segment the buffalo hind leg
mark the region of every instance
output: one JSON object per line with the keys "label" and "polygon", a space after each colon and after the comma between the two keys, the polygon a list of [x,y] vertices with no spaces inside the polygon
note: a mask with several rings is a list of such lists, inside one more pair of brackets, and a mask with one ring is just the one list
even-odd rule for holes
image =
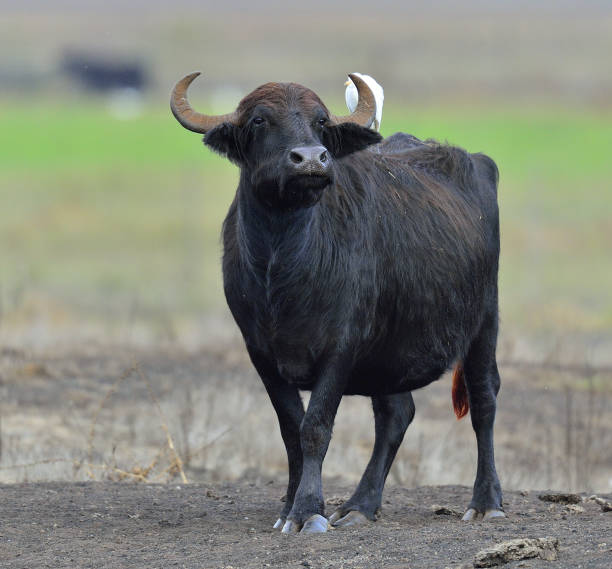
{"label": "buffalo hind leg", "polygon": [[336,527],[354,525],[376,519],[376,513],[381,506],[382,494],[386,478],[403,438],[407,428],[413,419],[416,410],[411,392],[385,396],[371,397],[375,420],[375,442],[372,456],[352,497],[335,511],[329,519],[330,523]]}
{"label": "buffalo hind leg", "polygon": [[277,529],[282,528],[293,505],[294,498],[302,475],[302,452],[300,440],[300,426],[304,416],[304,407],[298,389],[288,384],[280,377],[278,373],[267,361],[252,350],[249,350],[251,359],[263,382],[277,415],[281,433],[286,450],[288,461],[289,478],[285,503],[278,519],[273,527]]}
{"label": "buffalo hind leg", "polygon": [[472,425],[476,435],[478,455],[477,470],[472,499],[462,520],[487,519],[505,516],[502,506],[502,491],[496,471],[494,457],[493,429],[496,411],[496,399],[500,385],[500,381],[495,354],[497,335],[497,314],[487,316],[479,333],[472,343],[464,362],[464,379],[468,393]]}

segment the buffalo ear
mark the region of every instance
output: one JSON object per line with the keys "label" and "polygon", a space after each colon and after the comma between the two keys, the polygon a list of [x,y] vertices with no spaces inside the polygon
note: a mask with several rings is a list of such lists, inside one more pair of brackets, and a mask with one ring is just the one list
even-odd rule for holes
{"label": "buffalo ear", "polygon": [[380,134],[368,128],[352,123],[342,123],[342,124],[331,126],[326,128],[323,135],[323,143],[335,158],[341,158],[350,154],[364,149],[373,144],[379,143],[382,139]]}
{"label": "buffalo ear", "polygon": [[231,123],[225,122],[209,131],[204,137],[203,142],[214,151],[228,158],[234,162],[240,162],[241,155],[239,146],[238,127]]}

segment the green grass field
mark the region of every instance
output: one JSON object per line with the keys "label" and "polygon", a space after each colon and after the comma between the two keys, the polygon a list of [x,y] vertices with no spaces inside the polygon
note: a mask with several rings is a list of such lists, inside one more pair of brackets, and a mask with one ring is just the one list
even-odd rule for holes
{"label": "green grass field", "polygon": [[[141,315],[172,314],[195,315],[217,310],[223,303],[220,281],[220,226],[236,186],[236,168],[204,148],[198,135],[182,130],[166,108],[148,108],[140,118],[124,121],[112,118],[102,104],[68,106],[56,104],[27,106],[4,103],[0,105],[0,280],[3,326],[32,318],[38,303],[56,307],[57,319],[113,314],[136,302]],[[612,137],[612,112],[554,108],[397,107],[385,109],[382,131],[385,136],[401,129],[422,138],[442,139],[475,152],[484,151],[496,160],[501,174],[499,196],[502,220],[501,306],[503,319],[509,326],[534,332],[601,333],[612,325],[612,275],[610,248],[612,241],[612,162],[609,157]]]}

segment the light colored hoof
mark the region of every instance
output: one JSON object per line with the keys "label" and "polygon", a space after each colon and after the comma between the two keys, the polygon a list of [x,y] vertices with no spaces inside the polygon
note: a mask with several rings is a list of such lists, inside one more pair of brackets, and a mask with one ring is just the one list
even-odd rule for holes
{"label": "light colored hoof", "polygon": [[286,521],[281,518],[280,518],[274,523],[273,528],[273,529],[277,529],[282,528],[285,522]]}
{"label": "light colored hoof", "polygon": [[328,528],[328,521],[323,515],[316,514],[307,519],[302,528],[300,533],[322,533],[327,532]]}
{"label": "light colored hoof", "polygon": [[337,511],[335,511],[329,518],[328,520],[331,526],[332,524],[332,526],[341,518],[341,514]]}
{"label": "light colored hoof", "polygon": [[500,510],[494,509],[490,510],[487,510],[483,516],[483,520],[487,520],[499,518],[505,518],[506,516],[504,512]]}
{"label": "light colored hoof", "polygon": [[367,517],[357,510],[353,510],[349,512],[349,513],[342,517],[336,512],[330,517],[329,521],[332,526],[337,527],[346,527],[367,524],[369,521]]}
{"label": "light colored hoof", "polygon": [[300,528],[298,524],[297,523],[290,520],[287,520],[284,524],[282,528],[281,533],[288,534],[292,533],[296,533],[298,532]]}
{"label": "light colored hoof", "polygon": [[473,508],[469,508],[465,513],[462,518],[463,521],[483,520],[489,520],[497,518],[504,518],[506,517],[504,512],[500,510],[494,509],[488,510],[483,514],[477,511]]}

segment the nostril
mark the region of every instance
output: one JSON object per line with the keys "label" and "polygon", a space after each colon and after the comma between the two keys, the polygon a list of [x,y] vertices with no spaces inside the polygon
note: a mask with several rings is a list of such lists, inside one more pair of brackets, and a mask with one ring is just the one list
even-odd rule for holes
{"label": "nostril", "polygon": [[304,161],[303,160],[303,156],[295,151],[291,151],[289,157],[291,161],[295,164],[299,164]]}
{"label": "nostril", "polygon": [[327,162],[328,158],[328,156],[327,151],[324,151],[320,154],[319,159],[321,163],[323,163]]}

